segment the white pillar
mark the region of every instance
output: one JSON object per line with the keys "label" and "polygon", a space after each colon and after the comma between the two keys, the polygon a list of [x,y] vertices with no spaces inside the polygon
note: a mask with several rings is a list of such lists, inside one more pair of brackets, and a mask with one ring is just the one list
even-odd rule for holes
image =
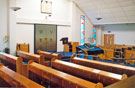
{"label": "white pillar", "polygon": [[16,11],[14,11],[10,8],[16,5],[16,0],[9,0],[9,44],[10,54],[13,54],[14,56],[16,49]]}

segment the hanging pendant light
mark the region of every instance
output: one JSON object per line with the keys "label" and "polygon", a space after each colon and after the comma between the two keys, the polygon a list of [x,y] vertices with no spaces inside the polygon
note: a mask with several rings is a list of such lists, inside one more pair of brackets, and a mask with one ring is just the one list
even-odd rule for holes
{"label": "hanging pendant light", "polygon": [[101,13],[99,5],[98,7],[97,18],[95,19],[99,20],[102,20]]}
{"label": "hanging pendant light", "polygon": [[14,11],[17,11],[21,9],[20,7],[12,7],[10,8]]}
{"label": "hanging pendant light", "polygon": [[95,18],[98,20],[99,20],[103,19],[100,17]]}
{"label": "hanging pendant light", "polygon": [[10,8],[14,11],[17,11],[21,9],[22,8],[17,6],[17,1],[15,0],[15,6],[14,6]]}

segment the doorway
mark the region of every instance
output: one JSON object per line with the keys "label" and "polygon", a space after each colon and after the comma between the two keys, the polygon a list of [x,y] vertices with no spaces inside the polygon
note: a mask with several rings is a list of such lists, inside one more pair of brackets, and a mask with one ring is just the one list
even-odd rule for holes
{"label": "doorway", "polygon": [[104,37],[104,46],[110,46],[114,45],[114,34],[105,34]]}

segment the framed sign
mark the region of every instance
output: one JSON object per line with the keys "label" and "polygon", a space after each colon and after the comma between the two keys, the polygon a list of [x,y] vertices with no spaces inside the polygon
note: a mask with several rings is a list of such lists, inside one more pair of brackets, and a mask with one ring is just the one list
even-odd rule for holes
{"label": "framed sign", "polygon": [[41,0],[41,13],[51,14],[52,12],[52,1],[48,0]]}

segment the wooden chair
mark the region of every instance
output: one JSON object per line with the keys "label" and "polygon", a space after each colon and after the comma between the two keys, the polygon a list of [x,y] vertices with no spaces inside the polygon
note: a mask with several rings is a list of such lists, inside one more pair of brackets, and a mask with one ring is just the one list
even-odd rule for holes
{"label": "wooden chair", "polygon": [[104,50],[104,54],[99,54],[98,57],[103,60],[109,60],[113,61],[112,57],[114,57],[114,50],[112,49],[102,49]]}
{"label": "wooden chair", "polygon": [[135,65],[135,60],[131,60],[133,59],[135,59],[135,51],[133,49],[132,52],[130,54],[130,59],[132,59],[127,61],[130,65]]}
{"label": "wooden chair", "polygon": [[26,52],[29,52],[29,44],[24,43],[22,44],[18,44],[18,42],[16,46],[17,50],[16,48],[17,52],[19,50]]}

